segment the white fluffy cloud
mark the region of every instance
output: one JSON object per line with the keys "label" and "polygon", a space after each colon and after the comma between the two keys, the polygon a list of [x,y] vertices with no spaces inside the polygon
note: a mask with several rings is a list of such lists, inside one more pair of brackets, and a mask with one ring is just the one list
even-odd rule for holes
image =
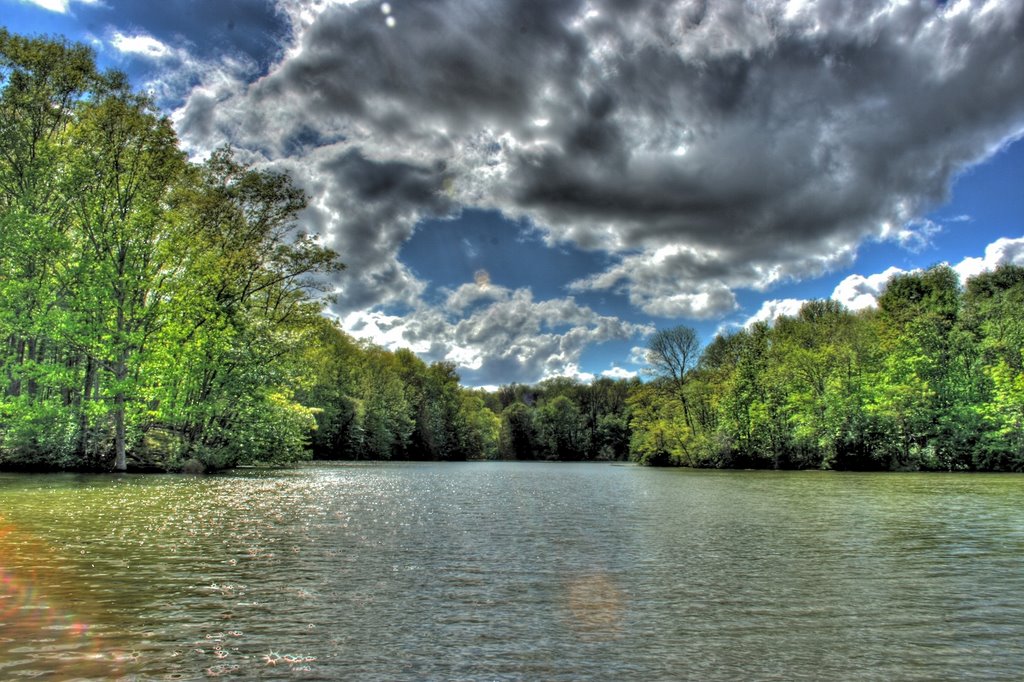
{"label": "white fluffy cloud", "polygon": [[21,0],[23,2],[37,6],[48,11],[63,14],[67,14],[70,10],[71,5],[74,3],[84,5],[93,5],[100,4],[101,0]]}
{"label": "white fluffy cloud", "polygon": [[481,302],[507,301],[510,297],[512,292],[507,288],[491,284],[490,280],[464,284],[449,293],[445,302],[445,308],[453,313],[459,314]]}
{"label": "white fluffy cloud", "polygon": [[173,55],[172,49],[152,36],[143,34],[128,35],[115,30],[110,40],[111,47],[122,53],[136,55],[152,59],[161,59]]}
{"label": "white fluffy cloud", "polygon": [[594,375],[580,370],[579,362],[583,351],[591,345],[613,340],[627,340],[653,333],[653,328],[601,315],[569,298],[536,301],[529,289],[509,290],[489,284],[485,291],[476,283],[466,285],[451,293],[445,310],[423,306],[400,318],[370,311],[355,311],[342,318],[342,326],[355,336],[368,339],[387,348],[407,347],[428,360],[447,360],[456,364],[465,383],[478,386],[515,382],[531,383],[552,376],[571,376],[584,381],[592,380]]}
{"label": "white fluffy cloud", "polygon": [[[243,90],[258,70],[256,63],[241,52],[226,53],[204,58],[196,55],[192,44],[171,44],[147,33],[109,30],[105,41],[95,40],[95,44],[102,50],[105,44],[116,53],[121,69],[142,63],[151,68],[142,67],[142,71],[148,75],[142,80],[141,87],[159,106],[172,108],[181,103],[186,95],[193,106],[193,112],[202,108],[215,106],[219,98],[229,97]],[[179,129],[187,127],[191,120],[184,118],[185,110],[178,109],[171,112],[171,118]],[[240,150],[243,157],[262,160],[267,159],[254,153],[253,149],[242,146]],[[204,157],[213,147],[191,150],[199,157]]]}
{"label": "white fluffy cloud", "polygon": [[601,372],[601,376],[617,380],[628,379],[632,379],[638,377],[638,372],[633,370],[628,370],[624,368],[616,366]]}
{"label": "white fluffy cloud", "polygon": [[1024,237],[1019,238],[1001,238],[987,246],[983,257],[967,257],[953,267],[960,277],[962,283],[969,278],[987,271],[993,270],[1000,265],[1007,264],[1024,265]]}
{"label": "white fluffy cloud", "polygon": [[904,248],[913,252],[919,252],[932,245],[932,237],[942,232],[942,226],[928,218],[916,218],[909,221],[897,229],[893,229],[889,223],[883,223],[880,238],[896,241]]}
{"label": "white fluffy cloud", "polygon": [[[648,314],[665,317],[703,319],[718,317],[737,308],[735,296],[727,283],[736,279],[736,273],[727,272],[715,253],[702,252],[686,247],[663,247],[653,253],[626,257],[617,265],[591,277],[571,283],[570,288],[575,291],[600,290],[621,290],[627,293],[632,304]],[[689,281],[694,285],[680,290],[679,281]]]}
{"label": "white fluffy cloud", "polygon": [[843,279],[835,288],[831,297],[851,310],[858,310],[876,306],[878,297],[882,294],[889,279],[894,275],[901,274],[906,271],[896,267],[891,267],[882,272],[866,276],[854,274]]}
{"label": "white fluffy cloud", "polygon": [[635,346],[631,348],[629,356],[629,363],[640,366],[644,366],[648,365],[647,358],[648,349],[645,347],[639,346]]}
{"label": "white fluffy cloud", "polygon": [[770,324],[774,322],[777,318],[785,316],[790,317],[796,316],[803,305],[808,300],[804,299],[785,298],[787,299],[772,299],[764,301],[758,311],[747,319],[743,324],[744,327],[749,327],[758,322],[766,322]]}

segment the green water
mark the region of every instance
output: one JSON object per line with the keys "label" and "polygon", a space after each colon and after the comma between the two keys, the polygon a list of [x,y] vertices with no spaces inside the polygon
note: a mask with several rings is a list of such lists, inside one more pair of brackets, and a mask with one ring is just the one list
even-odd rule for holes
{"label": "green water", "polygon": [[28,678],[458,680],[1020,679],[1024,671],[1024,476],[679,471],[590,464],[467,463],[339,465],[211,477],[30,475],[0,474],[0,680]]}

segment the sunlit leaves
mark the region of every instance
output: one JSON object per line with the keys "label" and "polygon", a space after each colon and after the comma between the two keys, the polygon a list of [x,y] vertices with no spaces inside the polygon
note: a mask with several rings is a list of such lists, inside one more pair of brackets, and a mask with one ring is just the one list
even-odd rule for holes
{"label": "sunlit leaves", "polygon": [[[0,30],[0,336],[0,363],[6,383],[0,402],[0,460],[48,466],[123,468],[141,451],[159,460],[138,465],[172,467],[194,458],[216,468],[254,460],[292,460],[300,457],[312,431],[314,410],[292,397],[310,379],[301,357],[319,317],[326,276],[341,267],[335,254],[301,232],[295,220],[306,199],[287,177],[247,168],[222,149],[204,167],[188,164],[168,120],[157,113],[146,98],[131,92],[121,74],[96,72],[89,49],[47,39],[22,39]],[[165,451],[152,453],[146,433],[160,431]]]}
{"label": "sunlit leaves", "polygon": [[681,375],[665,370],[663,382],[684,390],[658,393],[658,381],[632,392],[632,456],[642,462],[727,466],[919,469],[1024,469],[1024,360],[1024,269],[1008,265],[968,281],[964,293],[948,265],[893,277],[878,308],[851,313],[832,301],[811,301],[795,315],[715,339],[705,349],[698,364]]}

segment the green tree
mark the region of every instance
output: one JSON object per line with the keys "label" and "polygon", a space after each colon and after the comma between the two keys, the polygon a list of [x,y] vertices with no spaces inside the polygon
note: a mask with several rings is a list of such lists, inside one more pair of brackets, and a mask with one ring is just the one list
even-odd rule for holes
{"label": "green tree", "polygon": [[314,323],[315,331],[303,350],[302,365],[309,369],[310,376],[302,384],[297,399],[302,405],[315,406],[317,427],[311,441],[314,456],[323,459],[331,459],[358,456],[358,445],[362,439],[361,402],[358,397],[357,375],[361,352],[357,344],[333,322],[319,316]]}
{"label": "green tree", "polygon": [[[239,165],[227,149],[218,150],[202,167],[187,163],[171,127],[146,98],[131,92],[123,74],[97,72],[90,49],[47,38],[21,38],[0,29],[0,366],[5,385],[0,397],[0,462],[126,469],[130,455],[162,447],[166,466],[194,456],[218,467],[256,458],[293,459],[304,449],[313,413],[297,399],[310,399],[316,380],[305,361],[311,340],[325,341],[319,322],[330,274],[341,267],[334,253],[300,230],[296,220],[307,199],[286,176]],[[336,409],[365,415],[365,407],[347,393],[335,400]]]}
{"label": "green tree", "polygon": [[874,415],[889,427],[884,429],[894,435],[891,451],[893,468],[935,468],[952,469],[966,467],[977,436],[976,421],[970,407],[971,346],[957,327],[960,302],[959,284],[955,272],[945,264],[921,272],[898,275],[891,279],[879,301],[878,332],[883,358],[879,372],[872,383],[873,398],[869,407]]}
{"label": "green tree", "polygon": [[854,387],[850,379],[855,359],[850,340],[853,316],[834,300],[817,300],[805,303],[795,318],[784,317],[777,320],[774,331],[773,358],[786,395],[785,408],[795,447],[796,466],[830,468],[839,455],[844,443],[849,412],[858,408],[845,398]]}
{"label": "green tree", "polygon": [[534,420],[540,451],[545,458],[564,461],[583,459],[589,447],[589,440],[584,419],[575,403],[564,395],[558,395],[552,399],[546,401],[537,409]]}
{"label": "green tree", "polygon": [[1004,264],[992,272],[984,273],[968,280],[964,296],[963,315],[964,328],[977,348],[973,411],[982,420],[983,434],[974,453],[973,466],[981,469],[1024,470],[1024,350],[1024,267]]}
{"label": "green tree", "polygon": [[76,319],[76,338],[66,341],[78,344],[110,378],[106,385],[114,428],[115,470],[126,470],[127,418],[128,402],[139,399],[139,371],[149,341],[161,323],[161,307],[169,294],[165,284],[174,273],[174,225],[166,219],[165,211],[174,183],[183,170],[185,161],[168,120],[157,115],[146,100],[122,91],[85,105],[70,132],[69,144],[76,150],[65,178],[64,199],[72,208],[82,250],[78,278],[79,290],[73,314]]}
{"label": "green tree", "polygon": [[496,459],[499,454],[499,445],[501,426],[501,420],[490,408],[486,406],[484,398],[476,392],[462,391],[460,409],[461,417],[460,422],[463,426],[464,432],[462,438],[467,458],[478,459]]}
{"label": "green tree", "polygon": [[654,382],[635,386],[628,399],[631,417],[630,422],[632,433],[630,445],[631,458],[642,464],[663,466],[668,465],[697,465],[692,438],[692,431],[686,424],[682,403],[671,395],[670,391]]}
{"label": "green tree", "polygon": [[503,410],[501,417],[500,448],[501,455],[506,458],[517,459],[534,459],[537,455],[537,435],[531,409],[521,402],[513,402]]}
{"label": "green tree", "polygon": [[91,49],[57,40],[15,36],[0,27],[0,340],[0,375],[6,378],[6,388],[0,395],[0,461],[34,464],[46,460],[64,465],[73,465],[76,445],[74,408],[80,356],[57,344],[55,334],[62,330],[61,305],[71,293],[69,273],[75,266],[72,256],[71,215],[59,189],[67,167],[67,130],[81,101],[99,92],[109,79],[95,71]]}
{"label": "green tree", "polygon": [[728,439],[732,446],[732,465],[779,468],[786,464],[791,447],[785,411],[785,395],[782,387],[773,375],[775,368],[772,362],[773,329],[761,321],[740,335],[733,381],[729,385],[730,390],[723,400],[725,418],[722,423],[728,429]]}
{"label": "green tree", "polygon": [[407,451],[416,424],[411,416],[412,411],[405,394],[405,387],[401,379],[397,362],[393,355],[381,349],[366,348],[361,375],[361,395],[365,413],[363,419],[364,436],[360,451],[362,457],[374,459],[390,459],[403,456]]}
{"label": "green tree", "polygon": [[[172,297],[176,304],[161,337],[163,354],[159,376],[160,417],[183,435],[186,451],[202,458],[205,452],[218,449],[233,424],[241,428],[238,406],[255,396],[262,396],[266,410],[275,411],[268,395],[289,395],[296,390],[303,395],[303,382],[309,383],[309,365],[302,362],[302,353],[312,339],[323,338],[319,320],[329,284],[325,277],[342,267],[334,253],[300,230],[296,219],[307,198],[285,175],[252,169],[236,162],[229,149],[220,149],[202,167],[195,169],[179,192],[177,216],[186,246],[180,253],[178,285]],[[285,386],[288,390],[265,395],[265,386]],[[351,413],[358,414],[358,405],[347,403]],[[273,453],[261,453],[272,460]]]}

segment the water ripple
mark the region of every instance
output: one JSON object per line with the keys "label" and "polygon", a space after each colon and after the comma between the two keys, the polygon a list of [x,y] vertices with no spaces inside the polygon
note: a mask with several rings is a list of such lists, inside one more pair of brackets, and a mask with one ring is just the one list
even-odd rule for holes
{"label": "water ripple", "polygon": [[668,471],[597,465],[476,463],[334,465],[209,477],[150,476],[0,475],[0,679],[45,675],[83,679],[314,679],[388,680],[620,679],[1017,679],[1024,659],[1024,477],[1000,476]]}

